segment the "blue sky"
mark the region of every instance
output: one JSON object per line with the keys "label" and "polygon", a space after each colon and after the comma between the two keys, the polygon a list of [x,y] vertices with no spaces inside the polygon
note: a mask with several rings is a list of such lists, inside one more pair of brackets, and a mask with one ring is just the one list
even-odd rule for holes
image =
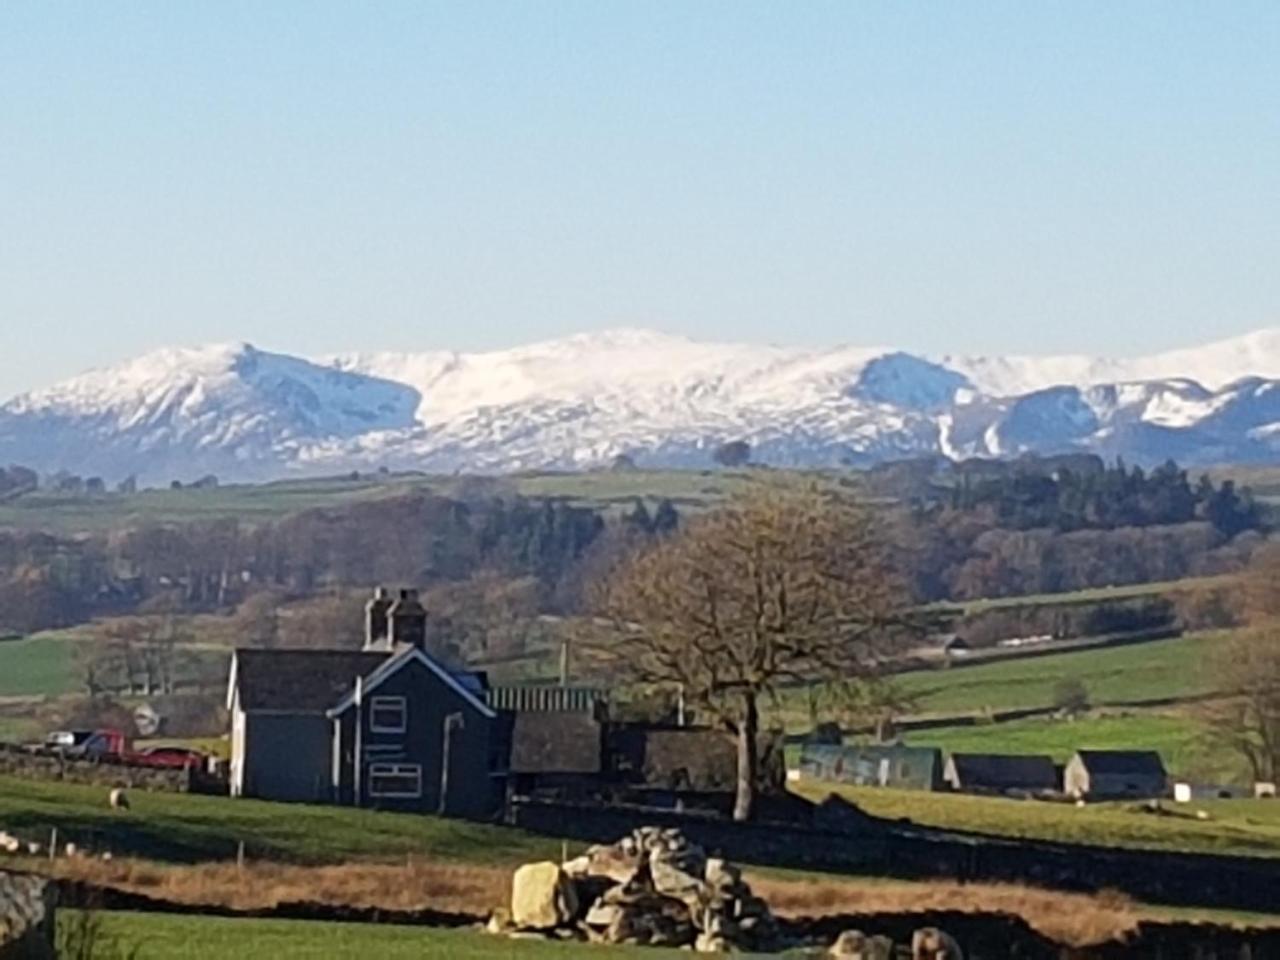
{"label": "blue sky", "polygon": [[0,396],[163,344],[238,339],[304,354],[349,349],[491,348],[615,325],[652,326],[699,337],[803,343],[888,343],[914,350],[1130,353],[1218,338],[1280,321],[1280,3],[1137,2],[562,2],[464,3],[10,2],[0,5]]}

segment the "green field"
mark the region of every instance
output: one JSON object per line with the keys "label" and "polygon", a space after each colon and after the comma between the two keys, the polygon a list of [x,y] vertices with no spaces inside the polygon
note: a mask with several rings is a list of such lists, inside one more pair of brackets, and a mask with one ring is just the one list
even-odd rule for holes
{"label": "green field", "polygon": [[940,608],[954,608],[966,615],[988,610],[1032,606],[1058,606],[1130,599],[1165,594],[1174,594],[1194,590],[1225,586],[1236,578],[1230,575],[1201,577],[1189,577],[1185,579],[1099,587],[1060,593],[1050,593],[979,599],[960,602],[943,601],[933,605]]}
{"label": "green field", "polygon": [[[1223,634],[1211,632],[1117,647],[1095,648],[1042,656],[1010,659],[981,665],[920,670],[896,675],[892,680],[913,700],[907,714],[929,716],[979,716],[1005,710],[1052,707],[1057,685],[1066,679],[1082,681],[1094,707],[1163,699],[1182,699],[1214,692],[1202,665],[1206,651]],[[798,689],[784,691],[777,704],[766,707],[770,722],[782,724],[791,733],[803,733],[812,727],[805,693]],[[1011,723],[990,726],[981,735],[990,748],[996,748],[1007,731],[1018,729]]]}
{"label": "green field", "polygon": [[233,858],[241,841],[253,858],[305,863],[339,863],[357,859],[391,859],[413,854],[443,861],[489,864],[508,864],[560,856],[560,843],[509,828],[457,820],[327,806],[287,805],[243,799],[137,791],[130,791],[131,810],[122,813],[108,809],[106,788],[0,777],[0,825],[24,839],[47,840],[51,829],[89,851],[109,850],[116,856],[128,855],[173,862],[192,862]]}
{"label": "green field", "polygon": [[[1146,811],[1141,803],[1106,803],[1077,807],[1073,804],[810,782],[799,784],[800,793],[818,799],[834,792],[850,799],[870,814],[888,818],[905,818],[920,825],[1023,838],[1122,847],[1131,847],[1280,857],[1280,802],[1245,800],[1214,800],[1185,805],[1164,805],[1172,813],[1161,816]],[[1196,819],[1196,810],[1204,810],[1210,819]]]}
{"label": "green field", "polygon": [[1010,660],[976,666],[917,671],[896,676],[898,684],[917,699],[919,713],[958,713],[1053,705],[1055,684],[1066,679],[1083,681],[1093,704],[1121,703],[1158,698],[1181,698],[1212,692],[1212,684],[1201,667],[1206,650],[1222,634],[1205,633],[1146,643]]}
{"label": "green field", "polygon": [[[179,915],[107,912],[93,915],[89,923],[97,923],[103,940],[113,943],[115,955],[140,960],[168,960],[177,956],[189,960],[237,960],[248,957],[270,957],[274,960],[335,960],[375,958],[382,960],[420,960],[429,956],[462,960],[532,960],[548,958],[608,956],[668,958],[687,955],[687,951],[616,947],[606,948],[578,944],[506,939],[468,930],[447,930],[421,927],[260,919],[241,919]],[[62,937],[76,926],[77,916],[69,911],[59,916]],[[105,949],[100,956],[111,957]]]}
{"label": "green field", "polygon": [[331,507],[425,490],[445,495],[461,494],[468,483],[478,492],[490,487],[495,492],[564,499],[603,507],[630,507],[638,497],[651,500],[669,497],[681,507],[697,509],[722,499],[752,483],[757,474],[747,471],[637,471],[622,472],[534,473],[498,478],[464,478],[410,474],[292,480],[261,484],[233,484],[210,489],[153,489],[130,494],[69,494],[38,491],[0,503],[0,526],[62,533],[97,532],[149,523],[181,523],[230,518],[249,523],[272,519],[303,510]]}
{"label": "green field", "polygon": [[[44,632],[20,639],[0,641],[0,698],[55,697],[84,692],[82,673],[76,662],[76,651],[81,644],[94,643],[101,634],[102,626],[96,622],[69,629]],[[179,684],[223,682],[229,660],[229,649],[219,649],[215,644],[193,643],[181,647],[176,673]],[[221,632],[228,635],[234,628],[234,621],[227,617],[196,616],[188,619],[193,631],[204,628],[215,619],[225,622]]]}
{"label": "green field", "polygon": [[[289,805],[239,799],[131,791],[132,810],[120,814],[108,809],[105,788],[0,777],[0,824],[21,838],[45,840],[56,825],[60,839],[73,841],[84,849],[178,863],[232,859],[241,840],[252,859],[309,864],[398,860],[410,854],[443,862],[502,866],[562,856],[562,842],[502,826],[327,806]],[[1214,801],[1195,805],[1210,811],[1214,819],[1207,821],[1135,812],[1140,805],[1095,804],[1083,809],[1063,804],[884,789],[864,789],[810,782],[801,784],[801,793],[821,797],[833,790],[850,795],[873,815],[910,819],[925,824],[999,834],[1105,844],[1223,852],[1280,855],[1280,804],[1261,801]]]}
{"label": "green field", "polygon": [[1162,712],[1136,712],[1122,715],[1109,714],[1084,716],[1073,720],[1042,717],[1004,723],[953,727],[909,733],[904,740],[914,745],[936,746],[948,752],[1047,754],[1064,763],[1076,749],[1147,749],[1159,751],[1171,774],[1211,783],[1249,783],[1248,767],[1233,754],[1227,753],[1210,743],[1203,727],[1192,717]]}
{"label": "green field", "polygon": [[0,641],[0,697],[39,696],[55,696],[74,690],[77,680],[71,642],[53,635],[43,635],[27,639]]}

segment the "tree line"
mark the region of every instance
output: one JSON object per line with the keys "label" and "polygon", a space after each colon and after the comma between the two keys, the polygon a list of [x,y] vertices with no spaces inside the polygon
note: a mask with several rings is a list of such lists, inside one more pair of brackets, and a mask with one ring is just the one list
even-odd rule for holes
{"label": "tree line", "polygon": [[561,501],[503,497],[463,500],[420,492],[306,512],[266,522],[244,523],[231,518],[180,524],[147,523],[106,533],[65,536],[29,531],[0,531],[0,628],[22,632],[82,622],[94,617],[148,612],[189,613],[231,610],[259,592],[299,598],[346,586],[410,583],[426,587],[465,580],[475,575],[529,583],[541,611],[555,611],[572,597],[579,570],[595,552],[608,552],[613,544],[675,528],[681,517],[670,501],[638,506],[611,521],[601,509]]}

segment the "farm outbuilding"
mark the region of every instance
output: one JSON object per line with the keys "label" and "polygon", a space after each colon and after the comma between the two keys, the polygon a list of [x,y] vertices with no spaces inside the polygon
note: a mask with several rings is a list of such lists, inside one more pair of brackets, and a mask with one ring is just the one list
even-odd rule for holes
{"label": "farm outbuilding", "polygon": [[1168,777],[1159,753],[1152,751],[1114,751],[1080,750],[1069,760],[1064,773],[1064,790],[1068,795],[1082,799],[1154,798],[1164,796],[1168,789]]}
{"label": "farm outbuilding", "polygon": [[801,750],[800,769],[802,778],[840,782],[863,786],[875,786],[927,790],[937,790],[943,786],[943,763],[941,750],[930,747],[912,747],[899,744],[871,745],[841,745],[807,744]]}
{"label": "farm outbuilding", "polygon": [[1043,755],[957,753],[948,756],[943,779],[951,789],[959,792],[982,793],[1026,793],[1056,791],[1060,786],[1058,771],[1051,757]]}

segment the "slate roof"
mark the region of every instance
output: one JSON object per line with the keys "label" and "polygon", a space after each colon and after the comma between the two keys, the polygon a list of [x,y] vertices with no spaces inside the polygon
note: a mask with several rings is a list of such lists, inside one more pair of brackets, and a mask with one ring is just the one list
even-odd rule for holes
{"label": "slate roof", "polygon": [[1114,775],[1135,775],[1165,777],[1166,771],[1159,753],[1154,751],[1103,751],[1081,750],[1076,753],[1081,762],[1091,774]]}
{"label": "slate roof", "polygon": [[[619,763],[627,779],[652,787],[711,792],[735,789],[737,773],[737,746],[732,736],[720,729],[696,727],[665,727],[642,725],[618,725],[609,729],[608,747],[614,763]],[[758,740],[760,765],[757,782],[763,793],[783,789],[785,777],[781,737],[769,731],[762,731]]]}
{"label": "slate roof", "polygon": [[958,753],[950,755],[949,768],[954,769],[960,787],[983,787],[993,789],[1055,789],[1058,784],[1057,772],[1052,757],[1039,755],[1015,755]]}
{"label": "slate roof", "polygon": [[231,682],[238,688],[241,708],[245,710],[276,710],[309,713],[324,713],[353,688],[357,676],[368,676],[388,660],[388,653],[356,650],[281,650],[237,649]]}
{"label": "slate roof", "polygon": [[600,723],[589,713],[579,711],[519,712],[513,722],[510,768],[513,773],[569,773],[596,774],[602,769],[602,731]]}

